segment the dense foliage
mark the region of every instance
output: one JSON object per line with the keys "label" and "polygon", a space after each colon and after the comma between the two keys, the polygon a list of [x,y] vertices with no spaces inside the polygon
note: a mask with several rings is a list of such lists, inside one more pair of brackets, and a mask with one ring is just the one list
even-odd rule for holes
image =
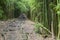
{"label": "dense foliage", "polygon": [[[0,0],[0,20],[4,20],[13,18],[17,18],[21,13],[25,13],[27,17],[31,20],[39,23],[43,25],[44,25],[45,28],[49,30],[48,31],[54,33],[55,36],[60,35],[60,31],[57,29],[60,28],[60,26],[58,28],[58,25],[60,25],[60,21],[59,22],[60,18],[60,1],[58,0]],[[36,25],[37,30],[36,30],[39,34],[40,31],[38,30],[41,30],[37,28],[40,28],[40,25],[36,24],[37,26]],[[53,31],[55,32],[52,32]],[[47,32],[47,33],[48,33],[49,32]]]}

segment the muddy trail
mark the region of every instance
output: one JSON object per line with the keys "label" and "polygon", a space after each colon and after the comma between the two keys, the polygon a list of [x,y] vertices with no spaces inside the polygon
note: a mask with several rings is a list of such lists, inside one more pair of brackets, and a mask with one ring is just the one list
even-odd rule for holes
{"label": "muddy trail", "polygon": [[29,20],[24,20],[12,19],[13,20],[1,21],[0,22],[0,40],[56,40],[51,37],[47,37],[45,38],[38,34],[36,34],[34,30],[35,30],[34,27],[34,25],[35,23]]}

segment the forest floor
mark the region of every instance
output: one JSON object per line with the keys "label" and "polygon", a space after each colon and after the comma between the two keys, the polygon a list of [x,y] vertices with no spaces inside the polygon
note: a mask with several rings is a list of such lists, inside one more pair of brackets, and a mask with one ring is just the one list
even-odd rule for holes
{"label": "forest floor", "polygon": [[[2,35],[1,34],[5,32],[5,33],[9,34],[11,33],[7,33],[6,30],[11,30],[8,32],[12,31],[15,32],[12,30],[20,30],[16,32],[23,31],[22,35],[23,33],[27,34],[28,38],[27,36],[27,40],[56,40],[50,36],[45,38],[41,35],[35,33],[34,30],[34,25],[35,23],[29,20],[24,20],[26,21],[22,20],[24,21],[20,20],[22,21],[13,19],[12,20],[4,21],[0,21],[0,40],[4,40]],[[3,35],[6,35],[6,36],[3,37],[6,37],[6,40],[8,40],[7,37],[7,36],[6,34]],[[17,32],[16,36],[18,34]],[[13,40],[15,39],[10,39]],[[16,35],[12,35],[14,36]],[[15,40],[17,40],[16,38]],[[8,36],[8,37],[9,37],[10,36]],[[14,38],[15,37],[13,37],[13,38]],[[18,37],[18,39],[19,39],[19,38]],[[22,39],[23,39],[23,38],[22,37]]]}

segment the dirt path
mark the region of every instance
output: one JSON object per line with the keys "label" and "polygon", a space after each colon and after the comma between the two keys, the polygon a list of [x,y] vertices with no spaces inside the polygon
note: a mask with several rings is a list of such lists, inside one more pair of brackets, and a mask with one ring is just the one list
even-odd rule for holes
{"label": "dirt path", "polygon": [[40,35],[36,34],[34,31],[34,25],[35,23],[29,20],[17,20],[13,19],[15,20],[2,21],[0,21],[0,40],[55,40],[50,37],[44,38]]}

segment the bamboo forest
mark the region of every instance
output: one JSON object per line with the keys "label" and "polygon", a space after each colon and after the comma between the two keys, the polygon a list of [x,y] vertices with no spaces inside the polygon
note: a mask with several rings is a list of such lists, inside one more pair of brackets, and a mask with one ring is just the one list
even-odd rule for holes
{"label": "bamboo forest", "polygon": [[0,40],[60,40],[60,0],[0,0]]}

